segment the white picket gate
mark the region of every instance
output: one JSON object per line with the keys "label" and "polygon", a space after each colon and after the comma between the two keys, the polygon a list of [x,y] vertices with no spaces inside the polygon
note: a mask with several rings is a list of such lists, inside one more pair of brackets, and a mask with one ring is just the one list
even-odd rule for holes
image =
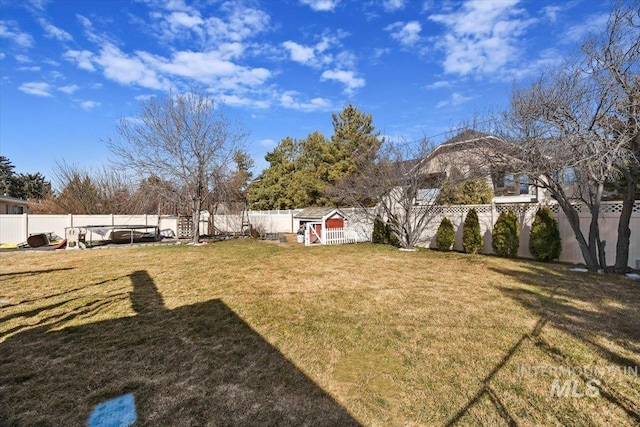
{"label": "white picket gate", "polygon": [[324,235],[324,244],[328,245],[349,244],[358,242],[358,234],[354,231],[341,228],[326,228]]}

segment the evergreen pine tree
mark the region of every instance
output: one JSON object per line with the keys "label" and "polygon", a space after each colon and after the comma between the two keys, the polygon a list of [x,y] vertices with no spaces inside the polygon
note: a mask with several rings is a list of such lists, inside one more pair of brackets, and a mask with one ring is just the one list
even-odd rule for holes
{"label": "evergreen pine tree", "polygon": [[455,233],[454,228],[451,222],[447,217],[443,218],[439,227],[436,234],[436,246],[438,250],[445,251],[450,251],[455,241]]}
{"label": "evergreen pine tree", "polygon": [[469,211],[465,219],[463,226],[463,247],[465,252],[474,254],[479,252],[483,248],[483,243],[478,216],[476,210],[472,208]]}
{"label": "evergreen pine tree", "polygon": [[510,209],[507,213],[504,212],[500,214],[492,232],[492,247],[495,254],[504,257],[515,258],[517,255],[519,247],[519,235],[520,233],[518,219],[515,213]]}
{"label": "evergreen pine tree", "polygon": [[538,260],[543,261],[550,261],[559,258],[562,248],[558,224],[550,208],[546,206],[537,211],[530,233],[529,246],[530,253]]}

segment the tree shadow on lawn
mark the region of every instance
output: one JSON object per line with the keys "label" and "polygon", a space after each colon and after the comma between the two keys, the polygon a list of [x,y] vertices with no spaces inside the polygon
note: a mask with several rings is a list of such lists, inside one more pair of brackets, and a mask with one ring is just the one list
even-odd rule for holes
{"label": "tree shadow on lawn", "polygon": [[130,275],[133,287],[130,297],[135,316],[52,330],[64,322],[39,327],[18,333],[0,344],[0,425],[86,425],[93,408],[104,401],[130,393],[134,394],[138,425],[210,425],[337,426],[359,425],[344,408],[266,341],[219,299],[168,310],[151,277],[143,270]]}
{"label": "tree shadow on lawn", "polygon": [[[559,330],[569,334],[604,359],[611,365],[624,369],[629,368],[637,373],[640,357],[640,286],[635,282],[617,276],[577,273],[554,270],[533,264],[526,271],[503,268],[492,268],[495,272],[516,278],[520,282],[527,285],[529,289],[517,287],[499,287],[500,291],[540,317],[540,319]],[[640,424],[640,402],[634,401],[637,397],[637,390],[630,395],[607,385],[606,379],[599,378],[603,383],[600,388],[600,395],[623,410],[636,423]],[[530,338],[536,347],[557,362],[559,366],[575,367],[582,365],[565,350],[557,347],[538,334],[530,334]],[[584,372],[581,376],[583,380],[592,379]]]}
{"label": "tree shadow on lawn", "polygon": [[[512,277],[534,289],[519,287],[498,287],[499,290],[538,316],[538,321],[531,331],[524,334],[508,351],[502,359],[482,381],[483,385],[448,422],[446,426],[453,426],[463,419],[486,396],[506,425],[515,426],[517,422],[493,389],[492,381],[521,349],[524,343],[530,342],[559,365],[572,368],[580,365],[567,352],[550,344],[542,335],[543,328],[549,325],[571,335],[599,354],[606,360],[622,368],[638,366],[637,361],[599,343],[600,338],[606,338],[635,356],[640,356],[640,286],[625,282],[620,278],[608,276],[576,276],[572,273],[555,271],[534,265],[525,271],[502,268],[490,268],[495,272]],[[616,389],[605,382],[600,385],[600,395],[626,413],[632,423],[640,423],[640,407],[634,398],[636,392],[627,393]],[[587,373],[579,375],[585,382],[591,379]]]}
{"label": "tree shadow on lawn", "polygon": [[624,366],[637,365],[637,361],[604,346],[596,341],[603,338],[640,357],[640,287],[637,282],[615,276],[568,272],[553,270],[533,264],[525,271],[502,268],[492,268],[495,272],[512,277],[531,288],[499,287],[500,291],[534,313],[543,316],[555,327],[570,334],[596,350],[599,354],[610,362]]}

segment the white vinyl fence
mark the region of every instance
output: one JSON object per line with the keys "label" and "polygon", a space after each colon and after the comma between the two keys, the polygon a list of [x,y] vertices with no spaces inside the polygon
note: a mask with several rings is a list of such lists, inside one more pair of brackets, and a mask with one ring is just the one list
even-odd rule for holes
{"label": "white vinyl fence", "polygon": [[[64,227],[94,225],[158,225],[161,229],[171,229],[177,234],[177,218],[152,215],[36,215],[23,214],[19,215],[0,215],[0,243],[20,243],[25,241],[30,234],[51,232],[64,237]],[[444,206],[427,207],[435,210],[430,223],[421,236],[419,245],[423,247],[435,247],[435,233],[443,217],[447,217],[452,223],[456,232],[455,250],[462,250],[462,225],[470,208],[476,208],[484,241],[483,253],[491,253],[491,232],[499,214],[510,208],[519,216],[521,233],[519,257],[531,257],[528,247],[530,228],[539,205],[535,204],[515,204],[510,205]],[[274,210],[270,211],[246,211],[243,219],[262,232],[279,233],[296,233],[299,227],[299,222],[294,215],[302,210]],[[601,239],[606,242],[607,264],[612,265],[615,260],[615,252],[618,222],[622,207],[621,202],[606,202],[601,206],[600,221],[600,229]],[[349,217],[345,223],[345,233],[343,237],[338,235],[335,239],[362,242],[371,240],[373,228],[372,215],[363,210],[362,209],[340,209]],[[552,210],[558,222],[563,245],[560,261],[574,263],[583,263],[582,255],[568,221],[557,205],[551,205]],[[629,267],[640,268],[640,203],[636,202],[630,222],[631,236]],[[212,232],[240,232],[242,229],[243,215],[214,215],[210,220],[213,226]],[[582,231],[586,235],[589,229],[590,213],[586,207],[578,207]],[[201,221],[201,235],[208,232],[207,221]]]}
{"label": "white vinyl fence", "polygon": [[[435,210],[433,217],[421,236],[419,247],[435,247],[435,236],[442,218],[447,217],[452,223],[456,232],[455,250],[462,250],[462,238],[463,224],[469,209],[475,208],[478,214],[484,244],[482,253],[492,253],[491,238],[493,227],[500,213],[512,209],[519,218],[520,228],[520,246],[518,255],[525,258],[532,258],[528,248],[530,230],[536,212],[541,205],[524,203],[510,205],[500,204],[428,207]],[[615,251],[618,222],[622,208],[622,202],[604,202],[601,207],[599,224],[601,239],[606,242],[607,265],[612,265],[615,261]],[[300,223],[293,217],[299,210],[289,211],[248,211],[249,219],[252,225],[261,225],[269,232],[291,233],[298,229]],[[560,261],[572,263],[584,263],[581,252],[568,221],[557,205],[550,205],[558,223],[563,245]],[[348,209],[342,209],[348,217],[344,228],[358,234],[357,242],[370,241],[373,229],[372,215],[360,209]],[[629,267],[640,269],[640,204],[636,201],[630,222],[631,236]],[[590,215],[587,207],[578,207],[581,228],[586,237],[589,229]]]}
{"label": "white vinyl fence", "polygon": [[[177,218],[154,215],[43,215],[20,214],[18,215],[0,215],[0,243],[21,243],[26,241],[29,235],[41,233],[52,233],[63,238],[65,234],[65,228],[70,227],[104,225],[140,225],[159,226],[160,230],[171,229],[177,235]],[[100,240],[101,236],[95,236],[94,240]]]}
{"label": "white vinyl fence", "polygon": [[[435,248],[435,236],[442,218],[446,217],[452,222],[456,235],[454,250],[462,250],[462,242],[463,224],[469,210],[474,207],[478,214],[482,234],[484,242],[482,253],[492,254],[491,239],[491,234],[495,223],[500,213],[512,209],[519,218],[520,232],[520,243],[518,256],[526,258],[533,258],[528,248],[530,231],[536,212],[541,206],[537,204],[514,204],[514,205],[438,206],[430,208],[435,210],[433,218],[421,236],[419,246]],[[622,202],[605,202],[601,207],[599,222],[601,240],[605,241],[607,265],[613,265],[615,261],[615,253],[617,238],[617,228],[622,206]],[[559,260],[563,262],[576,263],[583,263],[582,254],[576,239],[567,219],[558,205],[550,205],[558,224],[562,242],[562,252]],[[631,236],[628,265],[633,268],[640,268],[640,221],[640,203],[636,202],[630,222]],[[579,213],[581,230],[587,237],[589,229],[590,214],[586,206],[576,206]]]}

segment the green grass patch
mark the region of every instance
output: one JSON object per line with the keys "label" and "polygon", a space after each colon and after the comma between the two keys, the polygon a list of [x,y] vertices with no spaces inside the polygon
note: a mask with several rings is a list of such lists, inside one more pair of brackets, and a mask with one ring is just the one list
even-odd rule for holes
{"label": "green grass patch", "polygon": [[[637,425],[640,421],[640,380],[632,369],[640,364],[640,283],[626,278],[569,272],[566,266],[435,251],[401,252],[389,247],[368,244],[310,248],[263,243],[247,239],[196,247],[178,246],[0,254],[0,425],[84,425],[95,405],[126,393],[135,393],[139,425],[450,425]],[[553,380],[576,382],[569,396],[551,396]],[[579,372],[557,376],[536,372],[541,367],[556,369],[588,368]],[[579,397],[595,379],[599,383],[597,395]]]}

